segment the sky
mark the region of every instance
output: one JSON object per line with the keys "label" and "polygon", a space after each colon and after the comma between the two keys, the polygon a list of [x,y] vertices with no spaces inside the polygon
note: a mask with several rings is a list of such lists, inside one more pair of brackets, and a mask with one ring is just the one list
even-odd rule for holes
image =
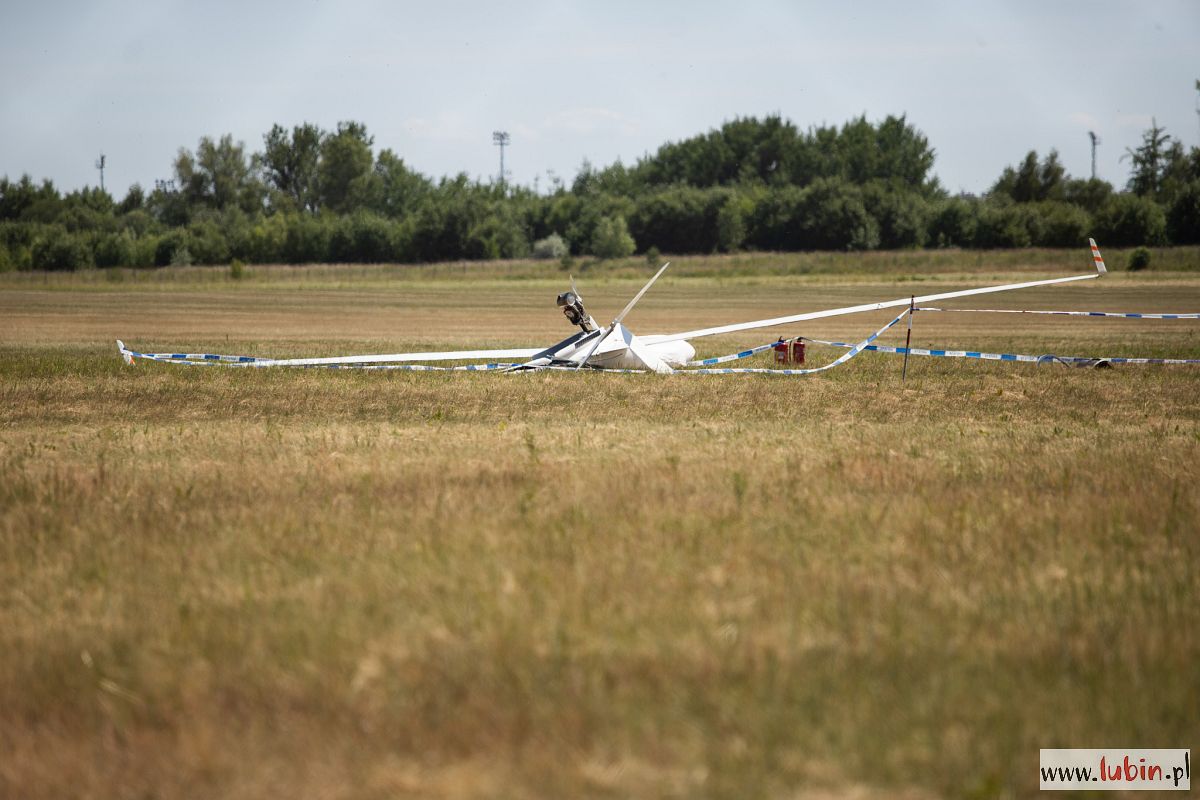
{"label": "sky", "polygon": [[737,117],[780,114],[802,129],[865,115],[872,122],[903,113],[936,149],[935,172],[949,191],[981,193],[1029,151],[1057,149],[1070,175],[1090,175],[1090,129],[1099,135],[1098,176],[1122,187],[1129,174],[1125,148],[1136,147],[1152,118],[1188,147],[1200,145],[1196,82],[1200,77],[1200,3],[1195,0],[974,2],[926,0],[903,2],[790,2],[765,0],[665,2],[372,2],[365,0],[82,2],[4,0],[0,5],[0,175],[50,178],[63,192],[100,183],[95,161],[106,155],[105,186],[119,199],[133,182],[148,188],[170,175],[179,148],[195,149],[200,137],[229,134],[257,152],[271,126],[310,122],[332,130],[341,119],[364,122],[379,149],[390,148],[412,168],[435,178],[462,172],[485,181],[497,176],[499,155],[491,132],[510,132],[505,158],[509,181],[547,191],[554,176],[569,183],[585,159],[597,166],[634,163],[663,144],[701,134]]}

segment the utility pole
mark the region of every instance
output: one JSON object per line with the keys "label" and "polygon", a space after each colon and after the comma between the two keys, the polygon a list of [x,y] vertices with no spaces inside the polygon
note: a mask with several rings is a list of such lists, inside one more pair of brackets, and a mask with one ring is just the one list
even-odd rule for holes
{"label": "utility pole", "polygon": [[509,133],[505,131],[494,131],[492,135],[494,144],[500,148],[500,165],[499,180],[502,187],[504,186],[505,182],[504,153],[504,148],[510,144],[511,139]]}
{"label": "utility pole", "polygon": [[1096,151],[1097,145],[1101,143],[1100,139],[1093,131],[1089,131],[1088,134],[1091,141],[1091,176],[1092,180],[1095,180],[1097,176],[1096,167]]}
{"label": "utility pole", "polygon": [[95,163],[95,168],[99,170],[100,176],[100,186],[102,193],[104,190],[104,170],[106,162],[106,157],[102,152],[99,158]]}

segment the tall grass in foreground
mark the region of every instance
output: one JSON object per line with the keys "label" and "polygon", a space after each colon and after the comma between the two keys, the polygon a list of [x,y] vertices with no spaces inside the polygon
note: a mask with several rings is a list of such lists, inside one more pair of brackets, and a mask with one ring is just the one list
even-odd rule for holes
{"label": "tall grass in foreground", "polygon": [[1196,493],[1200,432],[1190,376],[1155,372],[1132,387],[1126,375],[930,368],[905,390],[873,369],[801,386],[767,381],[618,379],[597,393],[593,376],[477,380],[447,377],[181,371],[135,377],[74,361],[52,380],[5,381],[6,431],[0,456],[0,596],[4,613],[0,687],[5,784],[24,797],[65,793],[382,796],[407,789],[424,794],[789,794],[798,787],[916,789],[946,795],[1032,789],[1036,749],[1094,741],[1183,742],[1197,733]]}
{"label": "tall grass in foreground", "polygon": [[[104,311],[66,303],[43,323],[27,315],[0,351],[0,797],[475,797],[1022,796],[1036,792],[1039,747],[1187,747],[1199,734],[1200,506],[1200,373],[1182,369],[1077,370],[1023,365],[915,361],[902,385],[896,360],[868,353],[843,369],[811,380],[553,374],[516,376],[256,371],[121,365],[110,344],[74,344]],[[1042,339],[1007,329],[976,329],[972,343],[1064,348],[1197,354],[1193,327],[1098,327],[1043,329]],[[289,349],[318,316],[340,310],[340,293],[309,294],[293,320],[271,318],[275,339],[229,345]],[[456,292],[446,291],[423,336],[452,338]],[[149,338],[180,334],[166,314],[143,330]],[[365,315],[345,318],[350,330],[376,336]],[[53,345],[31,333],[63,326]]]}

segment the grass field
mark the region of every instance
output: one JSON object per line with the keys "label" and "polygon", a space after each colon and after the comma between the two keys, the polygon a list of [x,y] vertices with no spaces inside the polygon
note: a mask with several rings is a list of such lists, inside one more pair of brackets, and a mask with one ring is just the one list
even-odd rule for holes
{"label": "grass field", "polygon": [[[570,333],[552,301],[566,280],[555,264],[255,268],[240,282],[218,269],[0,276],[0,797],[696,797],[1010,797],[1036,794],[1039,747],[1193,747],[1200,732],[1200,367],[1122,367],[1106,370],[914,358],[903,384],[897,357],[871,353],[815,378],[566,374],[524,375],[196,369],[120,362],[113,339],[147,351],[183,347],[262,355],[319,355],[467,346],[535,346]],[[869,257],[780,257],[682,258],[626,321],[637,332],[661,332],[974,285],[1086,271],[1086,255],[912,260]],[[917,317],[913,344],[1075,355],[1200,357],[1200,323],[928,313]],[[1200,312],[1196,249],[1155,254],[1177,268],[980,299],[973,307]],[[587,268],[579,286],[597,319],[614,314],[650,273],[644,261]],[[841,338],[865,335],[890,315],[832,319],[794,333]],[[774,338],[763,331],[699,343],[705,356]]]}

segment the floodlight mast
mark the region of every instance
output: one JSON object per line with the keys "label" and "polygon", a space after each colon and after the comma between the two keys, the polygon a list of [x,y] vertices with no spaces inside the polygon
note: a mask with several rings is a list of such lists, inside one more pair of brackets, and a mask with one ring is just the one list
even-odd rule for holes
{"label": "floodlight mast", "polygon": [[1092,131],[1088,131],[1088,134],[1091,141],[1091,177],[1093,181],[1097,178],[1096,163],[1096,146],[1102,143],[1099,137]]}
{"label": "floodlight mast", "polygon": [[494,131],[492,135],[494,144],[500,148],[500,163],[499,182],[503,188],[505,181],[504,154],[504,148],[511,143],[511,139],[510,134],[505,131]]}
{"label": "floodlight mast", "polygon": [[95,163],[95,168],[99,170],[100,176],[100,186],[102,193],[104,190],[104,171],[106,163],[106,157],[102,152],[99,158]]}

